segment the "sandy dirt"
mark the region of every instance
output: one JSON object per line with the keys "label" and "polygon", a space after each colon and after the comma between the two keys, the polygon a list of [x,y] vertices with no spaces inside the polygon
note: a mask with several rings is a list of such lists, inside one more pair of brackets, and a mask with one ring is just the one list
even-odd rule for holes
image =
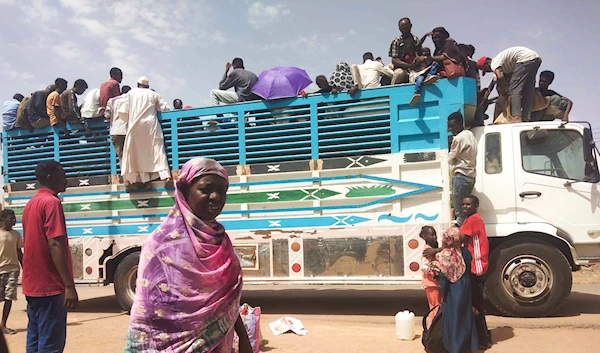
{"label": "sandy dirt", "polygon": [[[243,301],[262,307],[263,313],[261,325],[264,338],[268,342],[263,348],[263,352],[395,352],[423,352],[420,340],[421,329],[417,326],[417,338],[412,341],[400,341],[395,338],[394,314],[399,310],[410,309],[418,316],[424,314],[427,306],[424,294],[418,287],[393,287],[341,286],[335,287],[281,286],[247,286]],[[575,285],[571,296],[562,311],[552,318],[534,319],[517,319],[503,317],[490,308],[488,323],[493,333],[494,347],[487,352],[574,352],[596,352],[600,347],[597,339],[600,326],[600,285]],[[86,287],[78,287],[81,303],[78,310],[69,314],[67,347],[65,352],[105,353],[106,352],[123,352],[129,317],[121,311],[113,295],[113,287]],[[20,332],[7,338],[11,352],[24,352],[27,320],[24,297],[20,296],[13,309],[8,326]],[[288,334],[274,337],[267,324],[283,316],[292,316],[302,321],[309,333],[304,337]]]}

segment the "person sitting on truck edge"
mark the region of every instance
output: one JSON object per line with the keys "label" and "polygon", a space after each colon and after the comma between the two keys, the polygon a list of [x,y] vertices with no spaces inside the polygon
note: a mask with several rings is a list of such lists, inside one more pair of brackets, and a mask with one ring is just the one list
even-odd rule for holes
{"label": "person sitting on truck edge", "polygon": [[477,64],[473,59],[475,51],[475,46],[468,44],[459,44],[458,46],[459,48],[467,58],[467,66],[465,69],[465,76],[476,80],[476,88],[478,92],[481,89],[480,76]]}
{"label": "person sitting on truck edge", "polygon": [[468,130],[464,129],[464,120],[460,110],[451,114],[448,118],[448,129],[454,136],[452,141],[448,158],[451,166],[452,178],[452,196],[454,211],[457,223],[459,227],[463,224],[465,217],[461,205],[464,198],[472,193],[475,181],[476,171],[477,142],[472,132]]}
{"label": "person sitting on truck edge", "polygon": [[[245,70],[243,60],[240,58],[234,58],[232,63],[226,63],[225,72],[219,84],[219,89],[211,90],[210,94],[212,106],[216,106],[221,103],[230,104],[247,101],[256,100],[257,96],[251,90],[258,80],[258,77],[252,72]],[[233,87],[235,92],[226,91]],[[229,70],[233,67],[233,71],[229,74]]]}
{"label": "person sitting on truck edge", "polygon": [[35,175],[41,187],[36,194],[24,207],[22,218],[24,246],[23,253],[22,293],[26,296],[28,321],[26,352],[63,352],[66,340],[67,309],[74,309],[78,304],[78,295],[74,284],[71,253],[68,240],[63,206],[57,195],[67,189],[67,179],[62,165],[55,160],[41,161],[35,169]]}
{"label": "person sitting on truck edge", "polygon": [[82,118],[80,113],[80,109],[77,103],[77,95],[81,95],[88,89],[88,85],[85,80],[81,79],[76,80],[72,89],[68,89],[61,93],[60,97],[62,110],[66,121],[69,122],[79,121],[87,132],[91,134],[91,131],[87,125],[84,118]]}
{"label": "person sitting on truck edge", "polygon": [[568,122],[569,120],[569,114],[571,110],[573,105],[572,101],[568,98],[560,94],[553,90],[549,89],[549,85],[554,81],[555,75],[552,71],[545,70],[541,72],[539,76],[539,85],[538,89],[542,96],[546,97],[550,97],[550,104],[556,106],[562,113],[561,120]]}
{"label": "person sitting on truck edge", "polygon": [[149,79],[143,76],[138,79],[138,87],[133,89],[127,94],[127,98],[118,111],[127,113],[128,121],[123,153],[123,160],[121,174],[124,180],[139,187],[149,187],[148,183],[155,179],[170,180],[171,176],[164,143],[164,135],[158,119],[158,112],[171,110],[161,95],[149,89]]}
{"label": "person sitting on truck edge", "polygon": [[384,75],[391,77],[394,75],[393,71],[378,61],[374,61],[374,55],[370,52],[366,52],[363,56],[363,64],[359,65],[352,65],[352,73],[355,86],[349,90],[350,95],[352,95],[359,89],[376,88],[381,87],[380,78]]}
{"label": "person sitting on truck edge", "polygon": [[420,93],[422,85],[427,85],[435,83],[440,78],[437,74],[439,65],[431,56],[425,56],[417,57],[418,55],[416,49],[417,43],[409,38],[405,42],[405,51],[407,54],[405,57],[405,61],[411,64],[409,74],[409,82],[415,84],[414,94],[409,104],[409,105],[414,106],[420,101],[421,95]]}
{"label": "person sitting on truck edge", "polygon": [[85,119],[97,119],[103,117],[103,114],[101,113],[100,100],[100,89],[96,88],[89,91],[88,92],[85,97],[82,105],[80,110],[81,116]]}
{"label": "person sitting on truck edge", "polygon": [[3,126],[4,130],[10,130],[16,127],[17,111],[20,104],[24,98],[23,94],[18,93],[13,96],[11,100],[4,102],[2,109],[2,118]]}
{"label": "person sitting on truck edge", "polygon": [[123,152],[125,140],[127,132],[127,112],[121,112],[119,111],[122,104],[128,99],[126,95],[131,89],[131,86],[124,85],[121,90],[121,95],[108,100],[105,112],[105,117],[110,123],[110,128],[109,133],[114,147],[121,171],[123,168]]}
{"label": "person sitting on truck edge", "polygon": [[329,81],[332,86],[338,87],[339,91],[346,91],[350,89],[354,86],[354,82],[352,76],[351,69],[348,63],[342,61],[337,64],[335,70],[330,77]]}
{"label": "person sitting on truck edge", "polygon": [[[537,73],[542,61],[539,55],[534,51],[525,47],[518,46],[509,48],[501,52],[492,59],[484,56],[479,59],[477,63],[478,67],[482,72],[483,77],[488,72],[493,73],[498,82],[498,94],[505,96],[510,96],[510,112],[512,116],[509,122],[514,123],[525,121],[530,121],[530,116],[534,102],[535,84]],[[510,75],[510,81],[504,76]]]}
{"label": "person sitting on truck edge", "polygon": [[12,301],[17,300],[17,287],[20,270],[20,264],[22,263],[23,255],[22,251],[23,243],[20,233],[12,228],[16,223],[16,217],[14,211],[9,209],[5,209],[0,212],[0,299],[4,300],[4,307],[0,329],[3,334],[16,334],[15,330],[7,328],[6,324],[12,307]]}
{"label": "person sitting on truck edge", "polygon": [[55,90],[55,84],[50,84],[52,85],[47,86],[45,90],[41,91],[37,91],[32,94],[27,104],[27,115],[30,123],[33,128],[43,128],[50,125],[50,123],[47,114],[46,101],[49,94]]}
{"label": "person sitting on truck edge", "polygon": [[102,117],[106,108],[109,99],[119,96],[121,94],[120,83],[122,82],[123,74],[120,68],[114,67],[109,70],[110,79],[102,83],[100,87],[100,102],[99,100],[101,112],[99,116]]}
{"label": "person sitting on truck edge", "polygon": [[471,271],[471,293],[472,305],[478,313],[475,317],[475,321],[480,349],[487,349],[491,347],[492,343],[490,331],[488,329],[485,316],[483,291],[487,273],[489,260],[489,244],[484,222],[478,213],[479,199],[473,195],[469,195],[463,199],[462,206],[464,215],[467,217],[460,229],[463,241],[463,246],[468,249],[472,256]]}
{"label": "person sitting on truck edge", "polygon": [[229,185],[227,172],[216,160],[203,158],[194,158],[185,163],[177,180],[175,194],[175,203],[168,216],[154,232],[143,242],[138,270],[137,288],[131,314],[129,330],[127,335],[125,352],[131,353],[144,352],[171,352],[187,350],[194,346],[204,352],[231,352],[235,333],[239,336],[239,353],[251,353],[252,349],[247,332],[239,314],[240,299],[242,290],[242,273],[240,263],[224,227],[216,220],[225,205]]}
{"label": "person sitting on truck edge", "polygon": [[404,48],[406,39],[413,39],[415,43],[418,43],[417,50],[418,55],[422,55],[421,42],[419,38],[411,33],[412,25],[410,19],[405,17],[398,22],[398,27],[401,35],[395,38],[392,42],[389,49],[389,55],[392,59],[392,63],[394,68],[393,76],[391,82],[392,85],[404,83],[409,83],[409,74],[410,64],[404,61],[405,56],[406,54]]}
{"label": "person sitting on truck edge", "polygon": [[60,96],[67,88],[68,83],[65,79],[61,78],[57,78],[55,81],[55,90],[48,95],[46,102],[47,116],[48,114],[50,125],[55,126],[57,125],[62,128],[66,137],[70,135],[69,131],[66,126],[65,122],[65,118],[61,104]]}

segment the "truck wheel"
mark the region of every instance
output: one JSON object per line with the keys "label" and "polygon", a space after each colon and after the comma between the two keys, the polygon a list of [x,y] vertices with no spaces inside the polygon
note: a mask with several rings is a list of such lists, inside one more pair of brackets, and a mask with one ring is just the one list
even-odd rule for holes
{"label": "truck wheel", "polygon": [[540,317],[549,315],[559,310],[569,296],[572,286],[572,278],[571,267],[564,254],[554,247],[542,241],[533,239],[515,240],[501,246],[493,251],[490,255],[490,272],[485,285],[487,297],[496,308],[507,315],[519,317]]}
{"label": "truck wheel", "polygon": [[120,305],[125,311],[130,312],[135,296],[135,290],[140,252],[138,251],[128,255],[121,261],[117,267],[114,280],[115,294]]}

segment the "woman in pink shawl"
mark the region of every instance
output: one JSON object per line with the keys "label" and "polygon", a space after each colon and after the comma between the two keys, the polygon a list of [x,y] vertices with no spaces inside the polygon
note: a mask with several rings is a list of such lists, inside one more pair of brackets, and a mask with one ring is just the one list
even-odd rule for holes
{"label": "woman in pink shawl", "polygon": [[143,244],[139,265],[135,300],[131,312],[131,319],[125,352],[201,352],[230,353],[232,349],[234,330],[240,338],[240,353],[252,352],[252,350],[244,325],[239,316],[239,308],[242,285],[241,265],[234,252],[231,242],[222,225],[215,220],[225,205],[228,186],[228,177],[224,168],[213,159],[197,158],[187,162],[180,171],[175,194],[175,204],[168,216]]}

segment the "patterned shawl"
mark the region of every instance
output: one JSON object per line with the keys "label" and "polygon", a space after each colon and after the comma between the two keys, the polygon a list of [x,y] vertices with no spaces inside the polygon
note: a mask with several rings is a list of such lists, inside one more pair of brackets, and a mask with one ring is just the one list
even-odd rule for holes
{"label": "patterned shawl", "polygon": [[455,227],[451,227],[443,233],[442,239],[443,249],[437,256],[439,269],[451,283],[454,283],[460,279],[464,274],[466,270],[465,262],[461,252],[461,241],[460,243],[461,234],[459,228]]}
{"label": "patterned shawl", "polygon": [[350,67],[346,62],[341,62],[337,64],[336,69],[331,76],[330,81],[330,85],[337,87],[342,90],[348,90],[354,86],[354,83],[351,72]]}
{"label": "patterned shawl", "polygon": [[242,286],[242,280],[240,263],[234,252],[231,242],[222,225],[215,220],[205,223],[193,214],[180,189],[180,183],[189,184],[198,177],[209,175],[217,175],[228,181],[227,173],[219,163],[211,159],[197,158],[187,162],[181,170],[175,193],[175,204],[168,216],[162,223],[143,243],[138,272],[136,294],[131,313],[131,319],[125,352],[213,352],[230,351],[233,342],[234,326],[239,314],[239,304]]}

